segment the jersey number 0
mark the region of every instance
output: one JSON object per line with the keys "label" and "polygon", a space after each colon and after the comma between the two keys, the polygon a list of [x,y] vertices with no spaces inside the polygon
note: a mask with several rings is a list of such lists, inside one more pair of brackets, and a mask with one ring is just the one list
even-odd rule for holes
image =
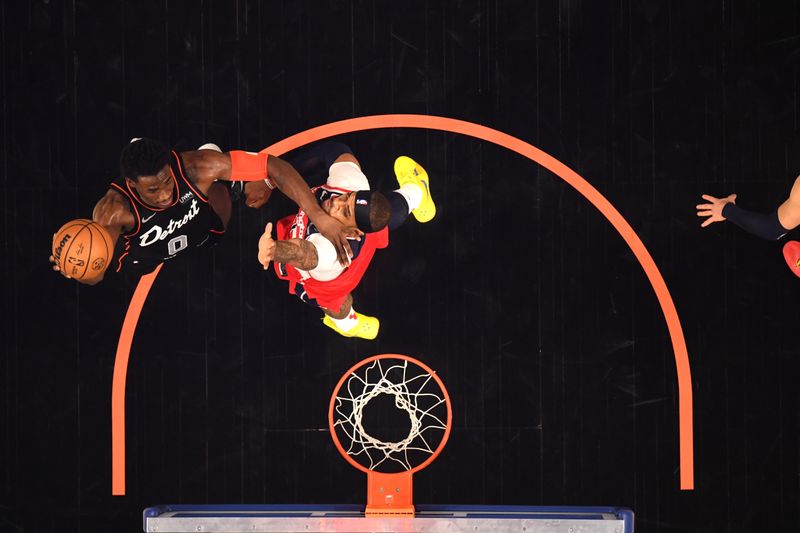
{"label": "jersey number 0", "polygon": [[184,249],[188,247],[188,239],[186,235],[181,235],[171,239],[168,243],[168,251],[169,255],[174,255]]}

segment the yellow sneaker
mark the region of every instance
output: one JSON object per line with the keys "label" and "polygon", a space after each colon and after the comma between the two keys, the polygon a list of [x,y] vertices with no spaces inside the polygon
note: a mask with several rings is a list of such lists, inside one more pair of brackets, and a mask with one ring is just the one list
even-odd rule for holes
{"label": "yellow sneaker", "polygon": [[356,337],[371,340],[375,339],[378,333],[380,325],[378,318],[369,316],[356,312],[357,322],[353,328],[347,331],[342,331],[328,315],[324,315],[323,323],[341,335],[347,337]]}
{"label": "yellow sneaker", "polygon": [[422,223],[428,222],[435,216],[436,208],[429,189],[429,178],[426,172],[420,165],[410,158],[406,156],[399,156],[394,163],[394,170],[397,180],[401,187],[406,184],[413,184],[418,186],[423,192],[423,198],[418,207],[411,212],[417,220]]}

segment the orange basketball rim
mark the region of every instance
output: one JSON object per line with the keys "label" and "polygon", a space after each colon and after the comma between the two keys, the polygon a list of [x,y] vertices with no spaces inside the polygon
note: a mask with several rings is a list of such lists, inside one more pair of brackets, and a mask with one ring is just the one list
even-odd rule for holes
{"label": "orange basketball rim", "polygon": [[[449,395],[440,377],[427,365],[409,356],[400,354],[382,354],[366,358],[351,367],[341,378],[332,392],[328,415],[330,433],[337,450],[352,466],[366,473],[368,478],[366,516],[413,516],[413,474],[428,466],[439,456],[447,442],[452,428],[452,409]],[[393,395],[396,408],[407,411],[410,421],[410,429],[405,438],[397,442],[386,442],[372,436],[364,430],[362,422],[363,406],[381,394]],[[409,450],[421,460],[412,466],[409,458]],[[430,445],[431,432],[440,440],[435,448]],[[385,472],[385,464],[402,470],[398,472]],[[346,445],[342,443],[339,432],[351,441]],[[357,456],[368,465],[353,459]]]}

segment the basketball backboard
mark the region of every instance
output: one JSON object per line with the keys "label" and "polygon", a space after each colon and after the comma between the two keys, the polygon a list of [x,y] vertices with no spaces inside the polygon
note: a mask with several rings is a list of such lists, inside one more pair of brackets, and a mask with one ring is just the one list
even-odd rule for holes
{"label": "basketball backboard", "polygon": [[144,510],[144,532],[149,533],[164,533],[301,532],[320,531],[349,532],[434,532],[475,531],[541,533],[633,533],[633,513],[628,509],[612,507],[572,507],[417,505],[414,517],[366,517],[364,505],[164,505]]}

